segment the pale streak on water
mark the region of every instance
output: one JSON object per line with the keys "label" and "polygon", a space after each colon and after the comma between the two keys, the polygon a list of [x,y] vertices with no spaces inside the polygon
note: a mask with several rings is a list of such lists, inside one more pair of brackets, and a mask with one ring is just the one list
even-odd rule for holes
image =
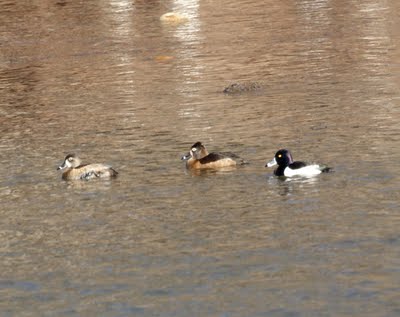
{"label": "pale streak on water", "polygon": [[[359,1],[162,1],[37,1],[0,1],[0,190],[1,236],[0,312],[2,316],[396,316],[400,313],[399,120],[399,4],[397,0]],[[234,151],[252,163],[231,172],[188,173],[179,159],[195,141],[201,141],[212,150]],[[277,180],[265,165],[280,147],[290,148],[297,159],[328,163],[336,172],[311,179]],[[85,161],[110,163],[121,173],[117,180],[69,183],[62,181],[55,169],[69,151],[79,153]],[[256,93],[228,96],[220,92],[234,81],[261,81],[266,88]],[[178,11],[190,18],[187,24],[163,25],[158,18],[167,11]]]}

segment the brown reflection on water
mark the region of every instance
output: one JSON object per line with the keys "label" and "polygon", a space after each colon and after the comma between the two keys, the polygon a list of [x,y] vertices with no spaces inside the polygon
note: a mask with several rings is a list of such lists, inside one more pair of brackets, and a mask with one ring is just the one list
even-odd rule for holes
{"label": "brown reflection on water", "polygon": [[[0,38],[0,190],[2,222],[0,226],[2,269],[0,276],[0,312],[15,315],[39,315],[170,316],[285,316],[294,315],[389,316],[398,313],[399,220],[398,113],[398,10],[398,1],[331,2],[327,1],[243,1],[112,1],[67,1],[1,2]],[[251,164],[225,171],[188,172],[180,158],[195,141],[203,141],[211,151],[233,151]],[[309,179],[279,180],[264,166],[279,148],[291,148],[294,158],[332,165],[336,172]],[[68,152],[77,152],[86,163],[101,162],[113,165],[121,174],[114,180],[65,183],[55,169]],[[226,95],[221,91],[232,82],[261,82],[264,88],[254,93]],[[159,16],[172,10],[188,16],[186,23],[162,24]]]}

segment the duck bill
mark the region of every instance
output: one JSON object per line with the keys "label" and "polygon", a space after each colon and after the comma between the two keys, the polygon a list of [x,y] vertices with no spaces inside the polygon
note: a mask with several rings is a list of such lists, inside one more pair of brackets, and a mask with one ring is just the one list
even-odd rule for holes
{"label": "duck bill", "polygon": [[266,167],[272,167],[276,165],[277,165],[276,159],[275,158],[269,162],[264,166]]}
{"label": "duck bill", "polygon": [[58,167],[57,166],[57,170],[61,170],[66,168],[67,166],[64,160],[64,163]]}
{"label": "duck bill", "polygon": [[181,160],[185,160],[183,161],[189,160],[192,156],[190,152],[186,154],[181,157]]}

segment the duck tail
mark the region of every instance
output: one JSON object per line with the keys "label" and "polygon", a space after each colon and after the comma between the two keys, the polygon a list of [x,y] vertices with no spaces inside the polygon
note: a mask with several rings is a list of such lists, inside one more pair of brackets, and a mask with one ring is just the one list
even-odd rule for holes
{"label": "duck tail", "polygon": [[115,177],[119,174],[118,173],[114,168],[110,168],[111,172],[111,176],[114,177]]}
{"label": "duck tail", "polygon": [[321,172],[324,173],[329,173],[334,172],[333,168],[326,166],[322,166],[321,168]]}

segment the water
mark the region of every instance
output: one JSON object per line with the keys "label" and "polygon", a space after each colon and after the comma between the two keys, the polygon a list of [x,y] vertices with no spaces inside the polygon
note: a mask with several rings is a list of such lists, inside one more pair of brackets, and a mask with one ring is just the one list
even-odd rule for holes
{"label": "water", "polygon": [[[399,152],[398,9],[398,1],[349,1],[341,4],[327,1],[238,2],[225,1],[34,1],[0,1],[0,132],[1,262],[0,285],[0,310],[2,316],[381,316],[400,315]],[[190,173],[179,159],[197,141],[201,141],[212,151],[233,151],[251,162],[232,171]],[[295,158],[329,164],[336,172],[309,179],[278,180],[264,166],[279,148],[289,148]],[[77,152],[85,162],[111,163],[120,173],[118,179],[86,182],[64,182],[56,169],[67,153]],[[262,82],[263,90],[231,95],[221,93],[231,82]],[[160,15],[175,10],[189,17],[186,23],[170,25],[159,22]]]}

